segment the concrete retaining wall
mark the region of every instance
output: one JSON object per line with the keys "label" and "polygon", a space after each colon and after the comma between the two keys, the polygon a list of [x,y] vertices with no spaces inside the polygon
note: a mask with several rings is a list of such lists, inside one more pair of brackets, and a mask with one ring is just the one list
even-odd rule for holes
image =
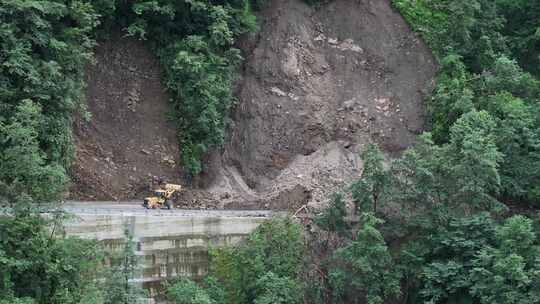
{"label": "concrete retaining wall", "polygon": [[207,274],[209,258],[208,253],[208,248],[236,244],[244,238],[268,217],[242,217],[211,215],[169,216],[129,215],[89,215],[80,215],[66,224],[66,234],[83,238],[96,239],[102,242],[109,251],[122,250],[125,241],[124,230],[128,229],[133,236],[136,247],[136,254],[140,256],[141,266],[141,273],[134,279],[140,282],[154,294],[161,281],[179,276],[185,276],[199,278]]}

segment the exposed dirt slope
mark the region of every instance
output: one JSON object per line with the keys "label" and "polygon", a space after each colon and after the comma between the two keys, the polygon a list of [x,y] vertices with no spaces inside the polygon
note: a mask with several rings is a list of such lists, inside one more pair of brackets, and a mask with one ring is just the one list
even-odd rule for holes
{"label": "exposed dirt slope", "polygon": [[[237,87],[238,104],[233,111],[233,119],[224,148],[210,156],[205,165],[206,172],[197,184],[201,189],[184,192],[179,199],[182,205],[201,206],[218,205],[222,207],[264,207],[295,208],[303,204],[322,202],[331,191],[342,188],[360,175],[363,166],[358,155],[368,142],[378,142],[389,154],[398,153],[413,143],[417,134],[423,130],[423,94],[431,84],[436,68],[433,58],[425,46],[409,29],[402,18],[391,6],[388,0],[334,0],[318,9],[311,8],[301,0],[273,0],[261,14],[261,31],[239,42],[246,58]],[[77,188],[94,187],[96,194],[109,192],[135,198],[136,189],[123,192],[127,184],[134,185],[126,176],[130,175],[141,181],[148,178],[147,174],[169,174],[171,181],[178,170],[161,163],[159,155],[176,156],[174,130],[158,119],[147,119],[143,117],[165,113],[165,99],[157,81],[157,67],[145,72],[145,64],[137,65],[138,61],[148,61],[150,57],[130,40],[103,45],[98,53],[98,66],[90,72],[89,107],[95,118],[87,128],[78,129],[78,167],[83,167],[94,180],[83,178]],[[126,166],[115,169],[100,157],[96,161],[89,155],[96,155],[89,147],[100,146],[106,151],[115,151],[111,141],[121,137],[126,143],[117,147],[127,161]],[[130,50],[128,63],[152,77],[146,81],[130,76],[130,70],[120,73],[105,50],[112,53]],[[129,112],[126,99],[132,87],[125,84],[116,96],[109,92],[121,84],[117,81],[113,84],[95,77],[112,80],[126,77],[126,83],[138,83],[141,102],[135,112]],[[149,155],[139,153],[142,148],[150,149],[159,135],[165,142],[158,144],[165,149]],[[145,160],[151,161],[134,173],[128,167]],[[125,124],[111,117],[130,117]],[[143,105],[151,102],[158,103],[146,109]],[[108,175],[102,179],[100,173],[103,169]],[[90,150],[88,158],[80,151]],[[109,73],[124,75],[108,77]]]}
{"label": "exposed dirt slope", "polygon": [[97,200],[126,199],[139,196],[148,191],[149,186],[154,176],[174,180],[179,180],[180,170],[178,164],[179,148],[174,125],[166,120],[168,98],[160,82],[160,69],[157,61],[141,42],[130,38],[122,38],[121,33],[115,33],[108,39],[100,42],[95,54],[96,64],[89,67],[87,73],[87,105],[91,118],[88,122],[80,118],[76,120],[74,130],[76,145],[76,161],[71,173],[74,183],[70,193],[73,198]]}
{"label": "exposed dirt slope", "polygon": [[[229,132],[230,138],[224,153],[224,164],[235,167],[252,189],[265,196],[299,186],[311,194],[305,197],[310,201],[320,201],[333,190],[337,190],[359,175],[362,167],[358,154],[368,142],[377,142],[388,152],[393,153],[401,151],[412,144],[416,136],[423,130],[424,110],[422,103],[424,92],[430,85],[436,70],[433,58],[427,48],[410,30],[402,18],[391,6],[388,0],[335,0],[316,11],[299,0],[274,0],[264,12],[261,33],[243,42],[247,57],[243,77],[239,82],[238,93],[240,101],[234,113],[234,124]],[[215,184],[227,186],[228,175],[222,175]]]}

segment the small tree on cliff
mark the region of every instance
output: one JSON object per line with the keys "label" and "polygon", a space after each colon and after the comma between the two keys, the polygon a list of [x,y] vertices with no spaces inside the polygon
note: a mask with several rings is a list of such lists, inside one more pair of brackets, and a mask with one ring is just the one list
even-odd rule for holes
{"label": "small tree on cliff", "polygon": [[364,212],[370,211],[376,214],[378,205],[383,202],[387,194],[390,181],[390,175],[388,171],[384,169],[384,157],[381,151],[376,145],[370,144],[362,154],[362,158],[364,162],[364,169],[361,178],[351,186],[352,197],[355,204],[355,211],[360,209]]}
{"label": "small tree on cliff", "polygon": [[329,206],[319,215],[315,219],[315,223],[322,229],[331,233],[336,233],[340,236],[349,236],[350,232],[350,226],[346,220],[347,213],[346,206],[341,193],[334,193],[331,201]]}

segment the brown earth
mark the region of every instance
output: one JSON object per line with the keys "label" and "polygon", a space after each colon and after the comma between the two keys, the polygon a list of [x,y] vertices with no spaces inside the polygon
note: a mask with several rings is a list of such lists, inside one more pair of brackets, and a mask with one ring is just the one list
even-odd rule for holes
{"label": "brown earth", "polygon": [[83,200],[119,200],[138,197],[147,192],[152,180],[160,177],[174,181],[180,179],[179,156],[179,147],[174,124],[167,121],[166,116],[168,109],[168,98],[160,82],[160,66],[149,50],[140,42],[132,38],[122,38],[121,33],[113,33],[109,39],[100,42],[95,52],[96,64],[89,66],[87,72],[86,104],[91,117],[88,121],[78,117],[74,125],[74,131],[76,147],[76,160],[71,172],[74,185],[71,190],[71,197]]}
{"label": "brown earth", "polygon": [[[179,199],[181,205],[190,206],[237,208],[241,207],[296,208],[307,203],[316,204],[324,201],[329,193],[342,188],[360,175],[363,166],[358,155],[369,142],[376,142],[391,155],[398,153],[414,143],[415,137],[423,130],[424,114],[423,97],[431,85],[436,69],[434,60],[428,49],[410,30],[402,18],[391,6],[388,0],[335,0],[316,9],[307,5],[301,0],[273,0],[261,14],[261,29],[259,33],[244,38],[238,43],[246,59],[235,91],[239,100],[232,114],[233,122],[229,129],[225,146],[208,157],[204,173],[197,184],[198,188],[184,192]],[[142,82],[138,75],[146,75],[143,62],[153,62],[150,55],[136,42],[128,40],[103,43],[98,49],[97,66],[89,72],[89,109],[94,117],[85,134],[77,126],[78,158],[77,167],[86,168],[77,183],[75,196],[88,190],[97,198],[106,193],[113,193],[119,198],[135,198],[151,175],[165,174],[171,180],[181,180],[174,172],[181,170],[163,165],[160,151],[148,155],[139,153],[143,147],[152,146],[156,136],[171,140],[160,145],[167,156],[178,156],[173,128],[158,119],[149,119],[166,113],[165,99],[156,77]],[[113,98],[110,91],[118,85],[122,77],[149,87],[140,87],[141,100],[158,104],[149,108],[138,107],[134,112],[125,109],[127,105],[117,106],[130,94],[128,85]],[[132,75],[113,64],[110,54],[129,50],[132,65],[140,69],[141,73]],[[124,155],[125,165],[117,169],[108,165],[103,157],[115,149]],[[129,126],[141,125],[140,131],[124,128],[120,120],[111,118],[123,112]],[[121,137],[128,146],[107,143]],[[108,77],[106,81],[100,80],[101,88],[95,77]],[[89,148],[99,145],[104,151]],[[131,166],[137,166],[137,171],[128,171]],[[129,172],[136,182],[125,176]]]}

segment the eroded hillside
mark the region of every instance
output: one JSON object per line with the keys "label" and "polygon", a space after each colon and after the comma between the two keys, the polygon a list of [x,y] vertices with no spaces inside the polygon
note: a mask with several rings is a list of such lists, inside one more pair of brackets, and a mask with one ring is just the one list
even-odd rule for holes
{"label": "eroded hillside", "polygon": [[125,38],[118,32],[112,34],[109,39],[101,40],[95,51],[96,63],[87,69],[86,105],[91,116],[88,121],[78,116],[74,128],[76,147],[76,161],[71,173],[74,185],[71,190],[73,198],[95,200],[117,200],[139,197],[148,191],[153,181],[160,178],[174,181],[180,179],[179,147],[174,124],[166,119],[168,108],[168,97],[160,82],[161,71],[156,59],[143,43],[132,38]]}
{"label": "eroded hillside", "polygon": [[412,144],[416,135],[423,130],[424,110],[422,103],[424,92],[430,85],[435,71],[434,59],[424,45],[409,29],[402,18],[387,1],[359,1],[337,0],[315,9],[298,0],[276,0],[260,14],[261,29],[258,34],[245,37],[238,43],[246,60],[237,83],[238,102],[234,108],[225,146],[208,157],[203,175],[193,183],[181,180],[174,126],[164,120],[167,110],[163,90],[158,81],[159,70],[147,52],[136,46],[139,42],[120,40],[102,43],[97,52],[97,65],[90,69],[87,101],[92,120],[77,126],[77,164],[75,168],[75,198],[137,198],[148,189],[153,176],[160,176],[199,189],[186,191],[178,201],[183,205],[233,207],[296,207],[305,203],[323,201],[330,191],[338,189],[360,175],[362,166],[358,154],[368,142],[377,142],[389,153],[399,152]]}

